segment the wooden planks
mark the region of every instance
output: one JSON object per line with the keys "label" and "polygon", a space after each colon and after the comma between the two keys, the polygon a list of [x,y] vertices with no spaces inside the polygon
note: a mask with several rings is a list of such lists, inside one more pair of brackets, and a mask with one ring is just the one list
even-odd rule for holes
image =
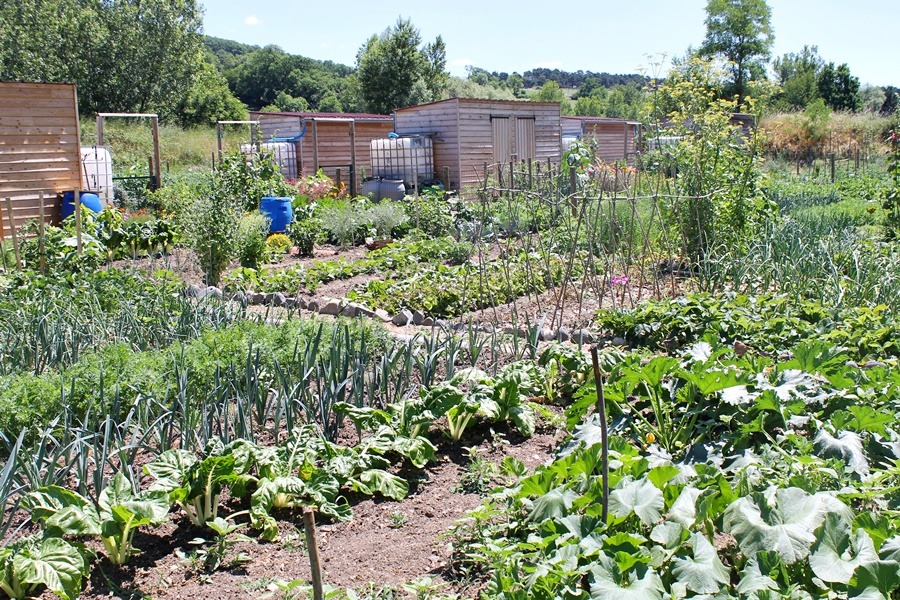
{"label": "wooden planks", "polygon": [[[58,211],[53,208],[56,194],[80,186],[81,176],[77,100],[75,86],[66,84],[0,83],[0,198],[10,197],[12,212],[16,226],[40,217],[40,193],[45,195],[49,208],[46,219],[56,218]],[[0,231],[4,236],[10,233],[9,219],[3,219]]]}

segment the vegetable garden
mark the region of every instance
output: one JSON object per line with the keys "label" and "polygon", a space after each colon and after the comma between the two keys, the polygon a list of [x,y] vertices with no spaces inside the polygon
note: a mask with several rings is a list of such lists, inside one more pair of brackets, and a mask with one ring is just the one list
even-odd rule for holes
{"label": "vegetable garden", "polygon": [[[755,138],[742,138],[728,124],[728,106],[709,101],[699,113],[682,84],[666,93],[685,127],[678,143],[643,155],[637,168],[599,163],[585,143],[568,150],[559,169],[529,164],[485,165],[483,185],[459,197],[431,188],[396,203],[347,197],[322,175],[286,183],[266,158],[227,157],[212,174],[187,173],[121,207],[54,228],[21,230],[21,247],[4,246],[0,294],[0,426],[2,438],[0,596],[173,598],[215,593],[225,597],[301,598],[323,593],[332,598],[893,598],[900,588],[899,435],[895,428],[900,392],[897,298],[900,276],[896,239],[900,145],[894,133],[885,142],[886,161],[836,177],[797,177],[775,157],[764,163]],[[294,220],[283,234],[269,235],[269,223],[255,211],[262,194],[294,197]]]}

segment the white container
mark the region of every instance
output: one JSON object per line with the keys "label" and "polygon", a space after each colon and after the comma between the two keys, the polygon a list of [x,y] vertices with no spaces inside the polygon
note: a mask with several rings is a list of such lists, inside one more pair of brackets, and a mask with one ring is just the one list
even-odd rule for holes
{"label": "white container", "polygon": [[433,144],[430,138],[423,136],[377,139],[371,141],[370,154],[374,176],[389,180],[400,180],[411,186],[433,180],[434,174]]}
{"label": "white container", "polygon": [[80,147],[82,166],[81,172],[82,182],[82,190],[96,191],[104,205],[112,204],[114,197],[113,175],[111,154],[107,148],[95,146]]}
{"label": "white container", "polygon": [[[277,164],[282,175],[288,180],[293,181],[297,180],[297,171],[296,148],[294,144],[290,142],[268,142],[259,144],[259,150],[272,156]],[[248,155],[255,155],[257,151],[257,144],[242,144],[240,148],[241,153]]]}

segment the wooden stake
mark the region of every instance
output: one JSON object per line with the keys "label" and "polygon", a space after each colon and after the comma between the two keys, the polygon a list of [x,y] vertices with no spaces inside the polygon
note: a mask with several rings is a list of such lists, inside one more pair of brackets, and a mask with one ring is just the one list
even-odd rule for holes
{"label": "wooden stake", "polygon": [[350,154],[351,160],[349,180],[350,192],[351,197],[357,197],[357,189],[356,174],[357,170],[356,147],[356,136],[355,121],[351,121],[349,125],[350,148],[351,152]]}
{"label": "wooden stake", "polygon": [[7,197],[5,201],[11,230],[11,234],[16,261],[17,270],[22,270],[22,265],[18,239],[13,212],[11,198]]}
{"label": "wooden stake", "polygon": [[445,193],[449,194],[450,190],[450,167],[446,165],[443,169],[443,181],[445,188]]}
{"label": "wooden stake", "polygon": [[335,187],[337,191],[337,193],[340,193],[342,173],[342,169],[338,167],[335,171]]}
{"label": "wooden stake", "polygon": [[321,568],[317,546],[315,522],[314,517],[315,513],[311,508],[305,507],[303,513],[303,520],[311,571],[311,575],[313,590],[313,596],[314,600],[323,600],[324,596]]}
{"label": "wooden stake", "polygon": [[81,199],[79,190],[74,190],[74,211],[76,227],[76,231],[77,251],[79,255],[83,252],[82,231]]}
{"label": "wooden stake", "polygon": [[44,193],[42,190],[39,194],[39,222],[38,220],[39,236],[38,242],[39,246],[40,266],[40,271],[43,273],[46,269],[45,242],[44,236],[45,234],[45,198]]}
{"label": "wooden stake", "polygon": [[162,188],[162,181],[160,145],[158,116],[154,115],[151,119],[153,142],[153,153],[155,170],[154,174],[156,178],[156,188]]}
{"label": "wooden stake", "polygon": [[602,374],[600,370],[598,357],[597,346],[595,345],[591,347],[592,363],[597,394],[597,402],[595,408],[599,417],[601,433],[601,466],[602,488],[602,508],[601,518],[603,523],[607,524],[609,496],[609,481],[608,432],[605,399]]}

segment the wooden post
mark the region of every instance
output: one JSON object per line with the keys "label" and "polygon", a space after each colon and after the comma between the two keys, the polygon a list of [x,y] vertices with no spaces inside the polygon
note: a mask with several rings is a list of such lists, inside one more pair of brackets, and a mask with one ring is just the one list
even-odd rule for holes
{"label": "wooden post", "polygon": [[860,166],[860,151],[858,146],[855,151],[855,169],[858,173]]}
{"label": "wooden post", "polygon": [[74,212],[76,227],[76,246],[78,254],[83,253],[81,206],[80,191],[76,189],[74,192]]}
{"label": "wooden post", "polygon": [[156,184],[158,189],[162,187],[161,168],[160,142],[159,139],[158,116],[154,115],[151,119],[153,142],[153,151],[155,170]]}
{"label": "wooden post", "polygon": [[603,523],[607,524],[609,498],[608,455],[608,434],[605,399],[602,374],[600,370],[596,344],[591,349],[592,364],[597,394],[596,410],[600,421],[601,443],[601,461],[602,495],[601,518]]}
{"label": "wooden post", "polygon": [[335,173],[335,187],[338,193],[340,192],[342,175],[342,169],[340,168],[336,168]]}
{"label": "wooden post", "polygon": [[311,571],[311,575],[313,590],[313,596],[314,600],[324,600],[321,567],[317,546],[316,531],[314,517],[314,512],[310,507],[305,507],[303,511],[303,520]]}
{"label": "wooden post", "polygon": [[317,120],[312,118],[312,134],[313,156],[313,175],[318,172],[319,166],[318,147],[317,124]]}
{"label": "wooden post", "polygon": [[356,154],[356,144],[355,121],[351,121],[349,125],[349,131],[351,151],[350,154],[351,159],[349,183],[350,185],[350,193],[351,197],[357,197],[357,192],[356,171],[357,167]]}
{"label": "wooden post", "polygon": [[217,153],[213,152],[211,154],[211,166],[214,171],[216,167],[216,154]]}
{"label": "wooden post", "polygon": [[223,155],[223,128],[221,123],[217,122],[216,127],[217,146],[218,160],[221,162]]}
{"label": "wooden post", "polygon": [[533,178],[533,161],[529,157],[527,166],[528,174],[528,184],[529,190],[533,190],[534,185]]}
{"label": "wooden post", "polygon": [[419,195],[418,184],[418,170],[417,165],[413,165],[413,183],[414,197],[418,199]]}
{"label": "wooden post", "polygon": [[448,165],[443,168],[443,181],[445,188],[445,193],[450,193],[450,169]]}
{"label": "wooden post", "polygon": [[154,183],[154,185],[158,185],[158,182],[155,181],[156,177],[154,168],[153,157],[148,155],[148,170],[149,176]]}
{"label": "wooden post", "polygon": [[577,183],[577,174],[575,168],[570,168],[570,199],[571,215],[576,218],[577,214],[577,201],[576,197]]}
{"label": "wooden post", "polygon": [[11,234],[16,261],[17,270],[22,270],[22,265],[20,251],[12,206],[11,198],[7,197],[5,201],[11,230]]}
{"label": "wooden post", "polygon": [[835,154],[833,151],[830,155],[830,171],[831,183],[835,183]]}
{"label": "wooden post", "polygon": [[104,118],[99,115],[96,118],[96,142],[97,146],[102,146],[104,141]]}
{"label": "wooden post", "polygon": [[39,266],[42,273],[46,271],[45,242],[44,236],[45,234],[45,198],[44,193],[42,190],[39,194],[39,210],[38,233],[39,255],[40,259]]}

